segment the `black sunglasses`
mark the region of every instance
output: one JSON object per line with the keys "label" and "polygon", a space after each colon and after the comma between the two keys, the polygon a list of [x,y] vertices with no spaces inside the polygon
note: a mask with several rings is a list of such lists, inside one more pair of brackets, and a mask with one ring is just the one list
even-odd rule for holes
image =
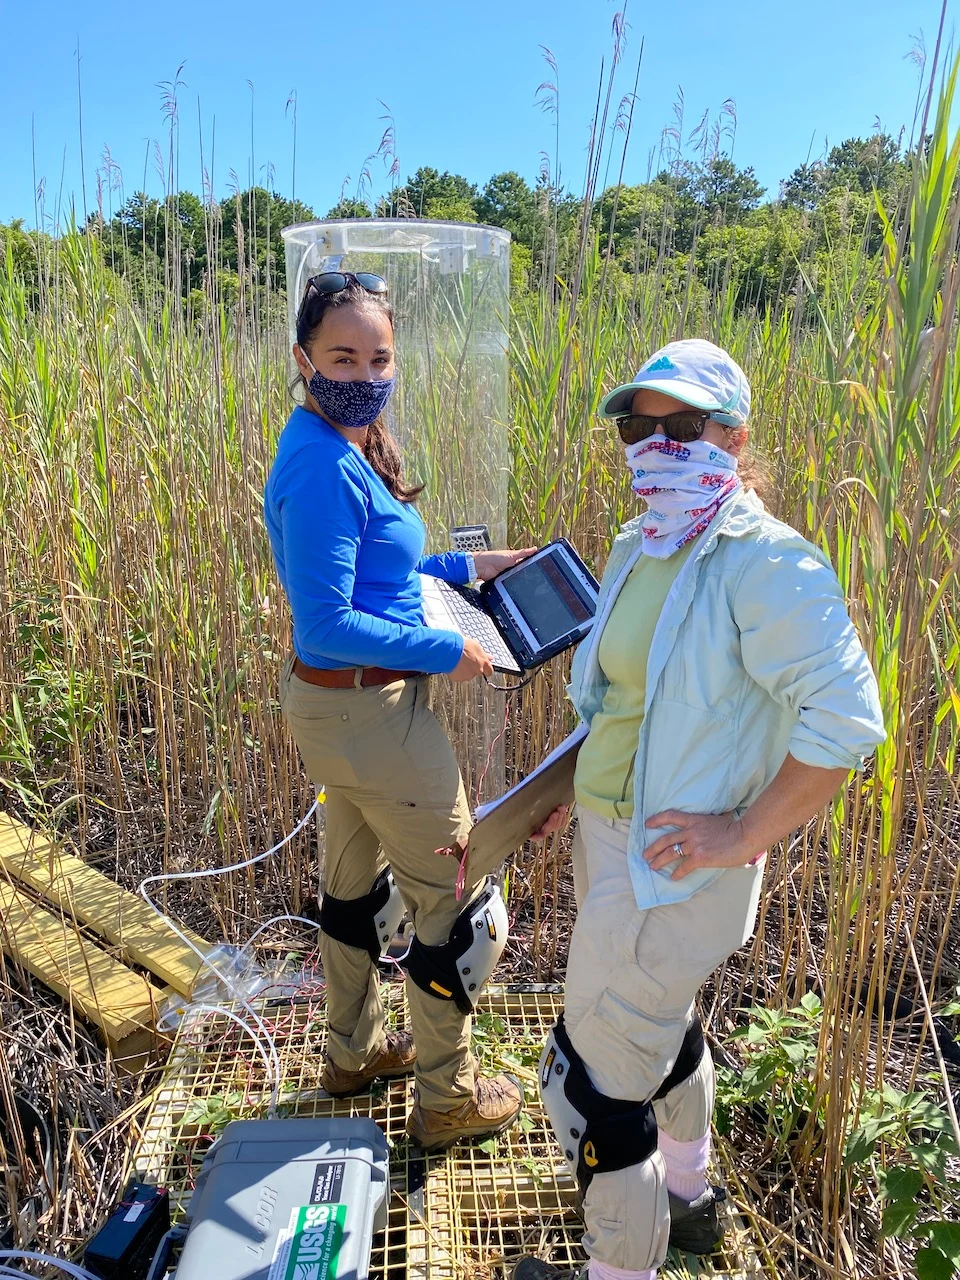
{"label": "black sunglasses", "polygon": [[387,283],[381,276],[367,272],[358,272],[327,271],[309,278],[307,282],[307,291],[311,288],[322,294],[336,293],[346,289],[349,283],[354,282],[372,294],[385,295],[389,289]]}
{"label": "black sunglasses", "polygon": [[632,414],[621,416],[616,419],[617,430],[624,445],[633,445],[652,436],[660,427],[669,440],[679,443],[687,443],[700,439],[707,422],[711,420],[711,413],[695,410],[683,410],[665,415]]}

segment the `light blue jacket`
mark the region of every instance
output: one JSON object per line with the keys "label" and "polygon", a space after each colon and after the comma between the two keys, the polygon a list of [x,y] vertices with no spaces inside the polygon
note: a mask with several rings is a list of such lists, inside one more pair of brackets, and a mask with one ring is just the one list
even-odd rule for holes
{"label": "light blue jacket", "polygon": [[[647,667],[645,708],[635,762],[635,808],[629,832],[628,861],[636,899],[640,909],[684,900],[716,879],[723,869],[701,869],[675,882],[669,877],[674,865],[653,872],[641,855],[662,830],[644,827],[646,817],[669,808],[696,813],[740,812],[753,802],[777,774],[787,754],[816,767],[859,769],[885,735],[876,679],[846,609],[841,587],[827,559],[796,531],[772,517],[753,493],[741,493],[724,505],[680,571],[668,595],[653,636]],[[581,719],[588,725],[602,705],[608,683],[598,663],[599,641],[607,616],[642,548],[641,517],[626,523],[614,542],[601,585],[596,625],[575,654],[568,693]]]}

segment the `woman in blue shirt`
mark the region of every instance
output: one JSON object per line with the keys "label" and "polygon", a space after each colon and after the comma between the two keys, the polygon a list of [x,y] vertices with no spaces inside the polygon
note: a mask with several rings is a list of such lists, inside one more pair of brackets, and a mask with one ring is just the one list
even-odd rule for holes
{"label": "woman in blue shirt", "polygon": [[424,556],[425,528],[412,502],[421,490],[402,479],[399,449],[381,416],[395,385],[393,320],[385,282],[375,275],[330,271],[309,280],[299,311],[294,357],[307,389],[303,406],[295,408],[281,436],[265,492],[265,517],[279,576],[292,610],[294,651],[281,674],[281,706],[313,783],[326,789],[321,951],[327,987],[328,1043],[321,1083],[338,1097],[360,1091],[375,1078],[416,1072],[416,1093],[407,1131],[424,1148],[441,1149],[463,1138],[501,1131],[517,1119],[523,1094],[512,1077],[478,1078],[470,1048],[470,1018],[444,980],[423,981],[423,965],[410,967],[407,996],[412,1032],[385,1033],[376,965],[395,898],[389,871],[415,927],[417,953],[434,975],[449,965],[470,910],[491,889],[469,881],[458,901],[456,860],[437,854],[462,840],[471,826],[468,803],[453,750],[429,705],[429,674],[446,674],[458,682],[492,674],[491,660],[475,640],[424,625],[419,574],[423,571],[452,582],[490,578],[531,553],[504,551]]}

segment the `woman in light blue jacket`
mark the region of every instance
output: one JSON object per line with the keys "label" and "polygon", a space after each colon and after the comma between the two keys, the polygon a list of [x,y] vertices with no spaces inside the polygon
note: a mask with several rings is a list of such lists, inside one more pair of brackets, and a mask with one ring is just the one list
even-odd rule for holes
{"label": "woman in light blue jacket", "polygon": [[753,933],[766,850],[822,809],[885,737],[876,681],[848,614],[838,579],[820,551],[770,515],[739,471],[751,399],[748,379],[728,354],[705,340],[683,340],[655,352],[632,381],[606,396],[600,415],[615,420],[644,513],[622,527],[605,568],[595,629],[575,656],[569,695],[590,731],[580,751],[575,782],[578,824],[573,857],[579,913],[569,954],[564,1011],[541,1058],[541,1092],[555,1132],[582,1190],[588,1269],[572,1274],[533,1257],[519,1262],[513,1280],[652,1280],[670,1243],[689,1252],[710,1253],[723,1237],[717,1206],[723,1194],[706,1183],[716,1080],[693,1003],[703,981]]}

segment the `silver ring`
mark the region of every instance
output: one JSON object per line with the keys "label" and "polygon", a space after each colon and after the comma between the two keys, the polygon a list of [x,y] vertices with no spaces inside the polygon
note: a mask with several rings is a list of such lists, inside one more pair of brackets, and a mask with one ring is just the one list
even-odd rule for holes
{"label": "silver ring", "polygon": [[677,842],[673,844],[673,848],[678,858],[685,856],[681,844]]}

